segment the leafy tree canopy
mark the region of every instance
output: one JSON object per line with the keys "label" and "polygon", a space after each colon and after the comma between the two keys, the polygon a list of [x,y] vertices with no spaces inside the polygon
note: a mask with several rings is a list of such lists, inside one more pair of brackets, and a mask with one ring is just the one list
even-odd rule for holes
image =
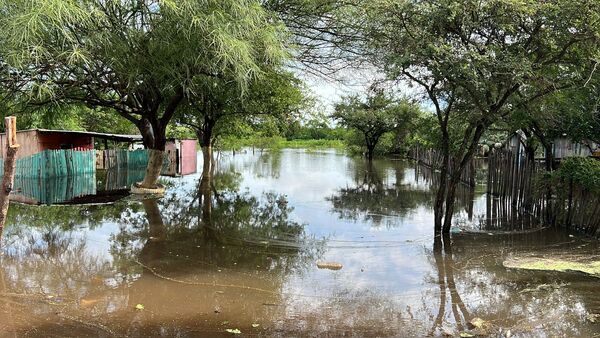
{"label": "leafy tree canopy", "polygon": [[166,139],[166,128],[178,108],[186,101],[195,102],[206,87],[206,79],[226,79],[228,86],[246,88],[249,82],[262,74],[262,64],[277,64],[288,55],[284,46],[285,30],[256,0],[154,0],[142,1],[132,0],[80,1],[58,0],[6,0],[0,3],[1,59],[8,64],[10,80],[4,82],[13,90],[27,93],[27,97],[39,105],[56,101],[84,103],[89,106],[110,108],[137,126],[148,148],[157,150],[150,162],[148,173],[142,185],[146,187],[155,187],[160,169],[154,163],[161,163]]}
{"label": "leafy tree canopy", "polygon": [[366,156],[370,161],[373,157],[373,152],[382,135],[393,130],[401,128],[406,128],[410,125],[410,121],[420,112],[418,106],[407,99],[396,99],[381,88],[372,87],[366,97],[354,96],[345,97],[342,101],[335,106],[335,111],[332,117],[344,126],[358,131],[363,136],[367,150]]}

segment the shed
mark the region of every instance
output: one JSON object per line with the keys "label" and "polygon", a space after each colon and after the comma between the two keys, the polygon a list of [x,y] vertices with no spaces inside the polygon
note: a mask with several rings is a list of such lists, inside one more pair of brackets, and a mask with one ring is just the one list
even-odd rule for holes
{"label": "shed", "polygon": [[197,172],[197,141],[193,139],[178,140],[172,139],[167,142],[165,149],[170,164],[166,171],[162,173],[169,176],[182,176],[192,174]]}
{"label": "shed", "polygon": [[553,147],[554,157],[559,160],[568,157],[588,157],[593,155],[593,150],[597,149],[597,145],[592,142],[575,142],[566,137],[561,137],[553,140]]}
{"label": "shed", "polygon": [[[47,129],[32,129],[17,132],[17,141],[20,146],[17,158],[21,158],[28,157],[46,150],[63,150],[67,149],[90,150],[94,150],[94,139],[96,138],[121,142],[128,142],[130,143],[143,141],[141,135],[125,135],[102,133],[79,131],[51,130]],[[5,158],[6,148],[6,136],[3,132],[0,136],[0,146],[2,157]]]}
{"label": "shed", "polygon": [[[17,176],[37,177],[71,175],[91,172],[97,169],[126,168],[138,167],[145,168],[147,161],[147,150],[133,150],[134,145],[142,143],[143,139],[141,135],[129,135],[79,131],[39,129],[17,131],[17,141],[20,147],[17,157]],[[169,139],[166,148],[169,166],[163,171],[163,175],[176,176],[191,174],[197,172],[196,145],[196,140],[183,140]],[[129,144],[129,147],[115,149],[95,150],[95,143],[99,140],[119,142]],[[0,160],[5,157],[6,134],[0,134]],[[0,168],[0,176],[4,173]]]}
{"label": "shed", "polygon": [[[570,139],[566,136],[551,139],[553,157],[557,160],[560,160],[569,157],[584,157],[595,156],[599,148],[599,145],[592,141],[585,140],[581,142],[576,142]],[[514,133],[505,141],[504,145],[505,149],[514,152],[520,156],[524,150],[523,147],[527,141],[527,136],[520,130]],[[542,147],[538,147],[536,153],[536,158],[544,158],[545,156],[544,150]]]}

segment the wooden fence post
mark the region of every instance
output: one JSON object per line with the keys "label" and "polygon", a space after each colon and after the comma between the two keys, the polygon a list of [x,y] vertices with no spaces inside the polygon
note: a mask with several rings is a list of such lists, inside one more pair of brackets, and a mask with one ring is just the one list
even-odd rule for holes
{"label": "wooden fence post", "polygon": [[0,237],[4,227],[9,206],[9,195],[13,187],[16,164],[16,158],[19,146],[17,142],[16,131],[16,117],[10,116],[5,118],[6,142],[6,156],[4,160],[4,173],[0,190]]}

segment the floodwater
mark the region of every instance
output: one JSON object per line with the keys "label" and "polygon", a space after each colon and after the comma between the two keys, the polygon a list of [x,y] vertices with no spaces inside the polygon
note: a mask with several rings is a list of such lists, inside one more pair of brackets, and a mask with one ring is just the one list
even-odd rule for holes
{"label": "floodwater", "polygon": [[[0,337],[110,337],[123,336],[140,337],[299,336],[412,337],[468,334],[470,320],[481,318],[490,337],[589,337],[600,336],[600,279],[576,273],[538,272],[503,268],[502,261],[509,257],[554,255],[564,253],[598,257],[598,242],[568,232],[548,229],[536,231],[513,220],[503,220],[487,200],[482,187],[460,193],[455,223],[462,229],[443,239],[433,239],[432,193],[436,178],[431,172],[406,161],[378,160],[370,167],[360,158],[353,158],[330,151],[285,150],[273,153],[221,153],[212,180],[200,180],[200,174],[168,180],[167,196],[159,200],[136,200],[133,196],[108,205],[75,205],[35,206],[12,204],[2,243],[0,261]],[[343,265],[340,270],[319,269],[316,262],[331,262]]]}

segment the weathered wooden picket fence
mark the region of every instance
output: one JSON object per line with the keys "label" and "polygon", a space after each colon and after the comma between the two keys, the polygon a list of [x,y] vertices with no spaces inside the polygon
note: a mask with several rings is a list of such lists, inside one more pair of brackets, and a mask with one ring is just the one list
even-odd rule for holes
{"label": "weathered wooden picket fence", "polygon": [[525,153],[512,151],[505,149],[494,149],[488,158],[488,167],[487,192],[493,196],[509,201],[511,206],[518,210],[540,216],[540,212],[542,208],[540,196],[536,196],[535,184],[536,176],[544,170],[544,160],[529,159]]}
{"label": "weathered wooden picket fence", "polygon": [[[443,162],[443,156],[442,152],[436,149],[424,148],[417,145],[410,150],[407,156],[417,162],[438,171],[441,167]],[[464,184],[471,186],[476,186],[476,172],[473,159],[463,170],[461,174],[460,181]],[[449,164],[449,168],[452,168],[454,164],[453,160],[451,159]],[[447,174],[451,175],[451,172]]]}
{"label": "weathered wooden picket fence", "polygon": [[539,226],[560,226],[570,228],[596,236],[600,235],[600,194],[568,181],[550,182],[544,181],[545,165],[544,160],[530,158],[523,152],[504,149],[496,149],[489,155],[487,187],[488,194],[488,225],[492,227],[510,224],[515,228],[521,227],[523,229]]}
{"label": "weathered wooden picket fence", "polygon": [[[30,156],[18,159],[17,162],[15,178],[51,178],[95,173],[95,150],[89,150],[67,149],[69,150],[46,150]],[[3,159],[0,159],[0,176],[4,175]]]}

